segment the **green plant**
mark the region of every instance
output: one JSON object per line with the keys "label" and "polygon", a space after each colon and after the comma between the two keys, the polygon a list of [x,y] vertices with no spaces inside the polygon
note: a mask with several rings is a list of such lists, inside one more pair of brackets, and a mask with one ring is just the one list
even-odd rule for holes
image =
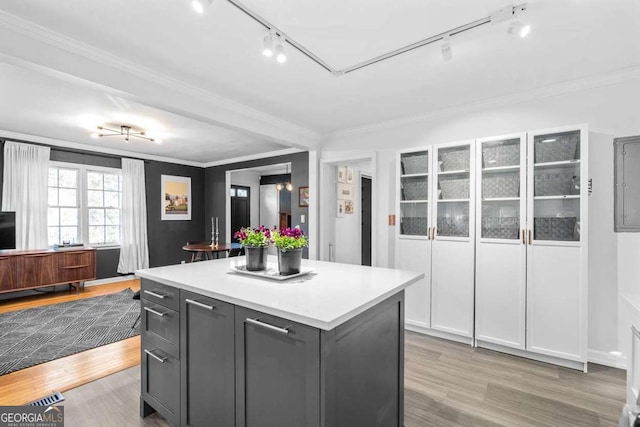
{"label": "green plant", "polygon": [[242,228],[234,234],[234,237],[238,239],[243,246],[250,247],[265,247],[269,245],[272,241],[272,235],[271,230],[263,226],[253,229],[249,227],[244,227]]}
{"label": "green plant", "polygon": [[307,246],[308,241],[302,229],[298,226],[294,228],[288,228],[280,229],[279,232],[275,233],[273,239],[275,246],[284,252],[288,250],[299,249]]}

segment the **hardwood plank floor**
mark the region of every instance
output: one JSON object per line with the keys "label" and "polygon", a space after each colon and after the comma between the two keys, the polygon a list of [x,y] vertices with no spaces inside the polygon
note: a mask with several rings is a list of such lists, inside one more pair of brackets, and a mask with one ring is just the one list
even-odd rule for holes
{"label": "hardwood plank floor", "polygon": [[[432,427],[561,426],[617,426],[617,420],[625,400],[625,371],[590,364],[588,374],[543,363],[407,332],[405,354],[405,427]],[[167,426],[166,422],[156,414],[144,419],[139,419],[140,368],[140,338],[136,337],[43,364],[0,377],[0,405],[14,405],[26,403],[55,391],[64,391],[66,426]],[[0,302],[0,313],[116,292],[128,288],[139,290],[139,282],[136,280],[89,287],[76,296],[75,291],[41,295]]]}
{"label": "hardwood plank floor", "polygon": [[[0,406],[25,404],[57,391],[66,391],[130,367],[140,365],[140,337],[138,336],[38,365],[2,376],[0,376]],[[75,290],[58,292],[0,301],[0,313],[65,302],[117,292],[129,288],[135,291],[140,288],[139,279],[87,287],[76,296]]]}
{"label": "hardwood plank floor", "polygon": [[[568,369],[407,332],[405,359],[405,427],[526,427],[617,426],[617,420],[625,400],[625,371],[591,364],[589,374]],[[65,393],[65,411],[67,426],[83,426],[100,419],[103,426],[168,426],[166,422],[156,414],[144,419],[139,419],[140,368],[134,367]]]}

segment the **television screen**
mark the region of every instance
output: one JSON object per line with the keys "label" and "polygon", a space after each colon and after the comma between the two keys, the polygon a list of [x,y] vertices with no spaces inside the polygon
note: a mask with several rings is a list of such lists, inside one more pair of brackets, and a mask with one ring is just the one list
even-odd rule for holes
{"label": "television screen", "polygon": [[0,249],[15,249],[16,246],[15,239],[16,234],[15,229],[15,212],[0,212]]}

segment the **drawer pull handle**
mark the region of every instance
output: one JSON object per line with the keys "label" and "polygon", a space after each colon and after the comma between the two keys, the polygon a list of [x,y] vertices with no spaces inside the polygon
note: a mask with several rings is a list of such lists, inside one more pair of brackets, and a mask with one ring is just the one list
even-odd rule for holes
{"label": "drawer pull handle", "polygon": [[262,322],[258,319],[254,319],[248,318],[246,320],[247,323],[267,329],[276,332],[283,334],[288,334],[289,330],[286,328],[282,328],[266,323]]}
{"label": "drawer pull handle", "polygon": [[156,310],[152,309],[148,307],[144,307],[144,310],[159,316],[162,317],[164,317],[166,313],[163,313]]}
{"label": "drawer pull handle", "polygon": [[165,297],[166,296],[152,291],[146,290],[144,290],[144,293],[157,298],[164,299]]}
{"label": "drawer pull handle", "polygon": [[160,357],[156,355],[152,352],[145,349],[143,351],[148,355],[155,359],[161,363],[164,363],[167,359],[169,357]]}
{"label": "drawer pull handle", "polygon": [[192,305],[209,310],[214,310],[215,306],[213,306],[202,303],[201,302],[189,299],[185,299],[186,303]]}

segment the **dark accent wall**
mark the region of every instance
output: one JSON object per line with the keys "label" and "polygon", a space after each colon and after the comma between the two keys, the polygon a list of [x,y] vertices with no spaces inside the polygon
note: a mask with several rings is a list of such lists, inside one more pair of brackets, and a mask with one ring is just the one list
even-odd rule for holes
{"label": "dark accent wall", "polygon": [[[181,248],[188,241],[198,241],[203,239],[205,235],[204,216],[204,180],[205,170],[202,168],[155,161],[145,160],[145,175],[147,214],[147,222],[149,253],[149,262],[151,267],[172,264],[176,264],[191,259]],[[160,176],[164,175],[187,176],[191,178],[192,192],[192,219],[188,221],[160,221],[163,202],[160,187]],[[65,149],[52,146],[50,160],[55,161],[115,168],[121,168],[121,157],[112,155],[79,150]],[[117,268],[119,257],[119,248],[101,249],[97,251],[97,279],[118,277]],[[4,140],[0,140],[0,200],[1,198],[2,184]],[[16,141],[37,145],[45,145],[24,141]]]}
{"label": "dark accent wall", "polygon": [[[308,207],[302,208],[298,206],[298,187],[303,186],[308,186],[309,178],[309,152],[302,152],[293,154],[254,160],[210,167],[205,170],[205,184],[206,192],[204,196],[205,204],[205,215],[207,219],[205,226],[209,236],[211,232],[211,217],[218,217],[220,226],[219,239],[222,243],[227,240],[225,225],[226,221],[226,211],[225,206],[226,200],[225,173],[228,171],[291,162],[291,180],[293,188],[291,194],[291,220],[292,226],[299,225],[307,234],[308,230]],[[307,219],[307,223],[300,224],[300,217],[303,213]],[[305,248],[303,256],[308,258],[308,249]]]}
{"label": "dark accent wall", "polygon": [[[205,172],[204,168],[157,162],[145,162],[145,171],[147,202],[147,218],[150,267],[176,264],[190,259],[190,255],[181,249],[187,241],[194,242],[207,240],[207,231],[204,220],[205,192]],[[185,176],[191,178],[192,217],[190,221],[161,221],[161,214],[164,204],[164,197],[161,193],[161,175]],[[209,225],[208,236],[210,236],[210,223]]]}

